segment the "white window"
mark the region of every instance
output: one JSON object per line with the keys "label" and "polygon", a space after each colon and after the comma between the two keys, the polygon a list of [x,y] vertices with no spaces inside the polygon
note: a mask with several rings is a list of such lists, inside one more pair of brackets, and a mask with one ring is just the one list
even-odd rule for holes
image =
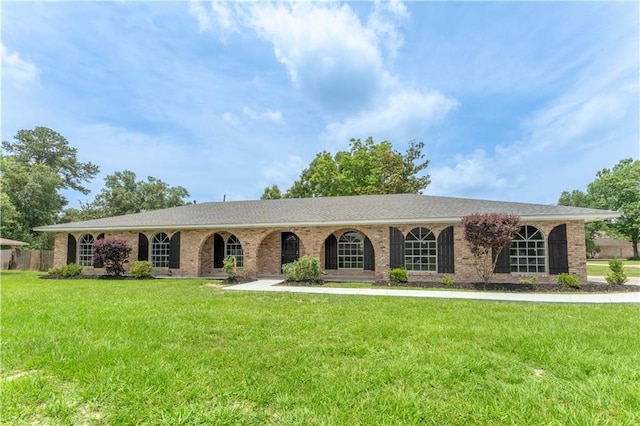
{"label": "white window", "polygon": [[416,271],[429,271],[436,272],[437,268],[437,244],[435,236],[429,229],[420,227],[410,231],[405,240],[405,266],[407,270]]}
{"label": "white window", "polygon": [[236,267],[243,267],[243,251],[241,243],[235,235],[231,235],[227,241],[226,252],[226,256],[236,256]]}
{"label": "white window", "polygon": [[89,234],[84,234],[81,238],[79,242],[78,253],[78,265],[89,267],[93,266],[93,248],[94,240],[93,236]]}
{"label": "white window", "polygon": [[510,260],[511,272],[530,273],[542,273],[546,272],[546,264],[545,241],[543,234],[536,228],[532,226],[522,226],[520,230],[516,235],[510,247]]}
{"label": "white window", "polygon": [[343,234],[338,241],[338,269],[364,269],[364,241],[362,236],[357,232],[351,231]]}
{"label": "white window", "polygon": [[162,232],[154,235],[151,246],[151,260],[153,267],[164,268],[169,266],[170,240],[166,233]]}

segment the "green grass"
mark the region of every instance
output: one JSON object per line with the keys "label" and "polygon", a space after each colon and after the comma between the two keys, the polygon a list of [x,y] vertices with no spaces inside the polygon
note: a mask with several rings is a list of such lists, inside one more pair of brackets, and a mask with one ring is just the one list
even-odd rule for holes
{"label": "green grass", "polygon": [[638,349],[639,305],[576,305],[271,293],[231,292],[201,285],[207,281],[194,279],[133,281],[38,280],[33,273],[2,273],[2,388],[1,423],[8,425],[40,424],[57,425],[404,425],[424,424],[441,425],[640,424],[640,353]]}
{"label": "green grass", "polygon": [[[587,274],[591,276],[607,276],[610,272],[609,266],[607,260],[587,260]],[[625,274],[629,277],[640,277],[640,261],[636,260],[632,261],[628,260],[623,260],[624,270]],[[636,265],[634,266],[630,266],[628,265]]]}

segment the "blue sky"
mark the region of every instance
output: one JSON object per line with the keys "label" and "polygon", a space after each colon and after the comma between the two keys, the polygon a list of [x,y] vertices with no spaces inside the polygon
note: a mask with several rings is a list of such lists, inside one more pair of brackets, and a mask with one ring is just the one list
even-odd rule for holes
{"label": "blue sky", "polygon": [[615,165],[621,158],[640,157],[639,62],[639,7],[637,2],[361,2],[277,3],[255,2],[121,2],[1,2],[2,46],[2,140],[11,140],[18,130],[46,126],[64,135],[79,152],[80,160],[98,163],[102,172],[90,185],[92,194],[66,193],[71,206],[91,200],[102,189],[105,175],[126,169],[134,171],[141,180],[152,175],[170,184],[184,186],[197,202],[259,198],[266,186],[276,184],[285,191],[320,150],[347,150],[350,137],[389,141],[403,153],[411,140],[424,141],[432,181],[424,194],[554,204],[563,190],[585,189],[598,170]]}

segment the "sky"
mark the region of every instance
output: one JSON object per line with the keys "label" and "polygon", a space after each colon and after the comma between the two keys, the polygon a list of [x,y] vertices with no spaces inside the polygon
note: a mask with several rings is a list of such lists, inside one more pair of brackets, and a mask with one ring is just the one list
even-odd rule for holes
{"label": "sky", "polygon": [[2,71],[1,82],[1,138],[10,142],[19,130],[45,126],[63,135],[78,152],[79,160],[99,164],[101,173],[87,185],[92,193],[65,192],[71,208],[92,200],[104,186],[104,177],[118,171],[132,170],[141,181],[152,175],[174,186],[184,186],[196,202],[259,199],[265,187],[275,184],[286,191],[319,152],[348,150],[350,138],[387,140],[403,154],[412,140],[423,142],[431,183],[422,193],[429,195],[554,204],[564,190],[585,190],[600,169],[613,167],[621,158],[640,158],[640,14],[638,2],[238,2],[197,1],[183,2],[1,2],[0,6]]}

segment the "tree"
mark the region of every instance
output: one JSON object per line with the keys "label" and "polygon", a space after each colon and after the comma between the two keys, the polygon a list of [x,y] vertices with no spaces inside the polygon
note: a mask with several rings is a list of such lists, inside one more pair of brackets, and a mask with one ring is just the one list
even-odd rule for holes
{"label": "tree", "polygon": [[596,173],[596,179],[588,185],[586,194],[576,190],[569,193],[564,191],[559,202],[580,207],[587,207],[613,210],[621,212],[622,216],[614,220],[605,223],[606,229],[612,234],[626,238],[632,243],[634,256],[639,258],[638,243],[640,239],[640,161],[629,158],[622,160],[611,169],[605,168]]}
{"label": "tree", "polygon": [[424,143],[410,142],[410,147],[404,155],[394,150],[390,142],[384,141],[376,144],[370,136],[363,142],[359,139],[350,139],[350,151],[340,151],[333,156],[327,151],[319,152],[307,168],[303,170],[299,178],[285,194],[286,198],[296,198],[374,194],[419,193],[430,183],[428,175],[418,176],[428,165],[428,160],[422,161]]}
{"label": "tree", "polygon": [[[16,160],[13,156],[5,157],[0,157],[0,182],[2,189],[2,198],[3,206],[2,215],[16,212],[11,221],[2,220],[2,235],[6,237],[29,242],[32,247],[43,248],[49,248],[52,241],[50,235],[38,235],[32,231],[34,227],[55,223],[58,214],[66,204],[66,200],[58,192],[63,185],[61,178],[47,165],[39,164],[26,164]],[[5,206],[8,210],[5,213]]]}
{"label": "tree", "polygon": [[499,213],[491,213],[487,214],[473,213],[462,218],[462,224],[464,228],[464,237],[474,258],[474,266],[478,274],[485,284],[491,279],[494,270],[500,253],[504,248],[510,245],[515,235],[520,230],[520,219],[518,216]]}
{"label": "tree", "polygon": [[111,237],[107,237],[107,238],[95,240],[93,245],[94,255],[93,260],[95,264],[103,264],[107,273],[117,276],[121,276],[124,272],[124,263],[127,262],[132,250],[127,241],[121,238]]}
{"label": "tree", "polygon": [[261,200],[276,199],[280,199],[282,198],[282,194],[278,186],[274,185],[270,187],[266,187],[261,197]]}
{"label": "tree", "polygon": [[[570,192],[563,191],[558,202],[558,205],[591,208],[595,207],[593,199],[589,195],[578,190],[574,190]],[[585,226],[585,242],[587,253],[591,256],[593,256],[601,250],[594,240],[597,234],[605,228],[605,224],[601,221],[586,223]]]}
{"label": "tree", "polygon": [[172,187],[158,178],[148,177],[146,181],[136,181],[136,174],[131,171],[125,170],[105,177],[105,186],[92,203],[82,206],[82,211],[85,217],[96,216],[104,217],[128,214],[184,205],[189,194],[187,190],[180,186]]}
{"label": "tree", "polygon": [[85,163],[77,161],[77,149],[70,146],[67,140],[60,134],[46,127],[36,127],[32,130],[21,130],[14,136],[15,142],[2,141],[2,147],[6,152],[12,153],[17,162],[32,165],[45,165],[51,168],[62,180],[62,187],[75,190],[87,195],[90,191],[80,183],[87,182],[94,178],[99,172],[99,167],[89,162]]}

